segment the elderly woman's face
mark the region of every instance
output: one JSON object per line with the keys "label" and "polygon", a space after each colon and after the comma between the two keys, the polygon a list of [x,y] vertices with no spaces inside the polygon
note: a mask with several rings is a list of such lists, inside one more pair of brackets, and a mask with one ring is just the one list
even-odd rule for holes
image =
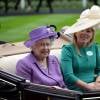
{"label": "elderly woman's face", "polygon": [[32,46],[32,50],[34,54],[37,58],[43,59],[47,57],[49,55],[51,46],[51,40],[48,38],[44,38],[46,39],[42,39],[38,41]]}
{"label": "elderly woman's face", "polygon": [[75,34],[76,38],[76,42],[80,45],[85,45],[90,42],[90,41],[93,37],[94,32],[93,28],[88,28],[88,29],[81,31]]}

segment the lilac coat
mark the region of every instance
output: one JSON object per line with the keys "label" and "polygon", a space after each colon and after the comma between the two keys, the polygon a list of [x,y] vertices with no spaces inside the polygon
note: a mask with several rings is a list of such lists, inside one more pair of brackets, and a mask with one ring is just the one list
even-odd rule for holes
{"label": "lilac coat", "polygon": [[34,56],[30,53],[31,54],[29,54],[24,58],[18,61],[16,68],[16,74],[23,77],[28,80],[29,80],[34,83],[39,84],[51,86],[58,86],[63,87],[65,86],[63,80],[62,74],[61,73],[60,68],[59,64],[60,65],[57,58],[55,56],[51,56],[51,54],[48,58],[48,65],[49,65],[47,69],[45,69],[40,65],[38,64]]}

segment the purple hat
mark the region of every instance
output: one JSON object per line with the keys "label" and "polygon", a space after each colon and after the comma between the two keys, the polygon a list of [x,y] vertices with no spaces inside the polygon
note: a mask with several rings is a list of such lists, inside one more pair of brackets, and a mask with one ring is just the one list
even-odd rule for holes
{"label": "purple hat", "polygon": [[29,48],[30,47],[31,47],[33,43],[41,39],[47,38],[53,36],[51,37],[56,37],[57,34],[52,27],[45,26],[41,26],[41,27],[34,29],[29,33],[30,39],[25,42],[24,45]]}

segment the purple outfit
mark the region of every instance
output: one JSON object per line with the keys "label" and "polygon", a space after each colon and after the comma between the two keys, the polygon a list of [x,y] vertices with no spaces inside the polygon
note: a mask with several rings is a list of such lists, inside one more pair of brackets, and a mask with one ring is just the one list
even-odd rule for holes
{"label": "purple outfit", "polygon": [[48,58],[48,68],[45,69],[41,66],[43,65],[38,64],[37,61],[32,53],[29,54],[24,58],[18,61],[16,68],[16,74],[23,77],[28,80],[29,80],[34,83],[39,84],[51,86],[58,86],[63,87],[65,86],[63,80],[62,74],[61,73],[59,64],[58,59],[54,56],[49,55]]}
{"label": "purple outfit", "polygon": [[41,26],[41,27],[34,29],[29,33],[30,39],[25,42],[24,45],[29,48],[30,47],[32,46],[34,42],[38,41],[38,40],[50,37],[56,38],[57,37],[57,33],[51,28],[46,26]]}

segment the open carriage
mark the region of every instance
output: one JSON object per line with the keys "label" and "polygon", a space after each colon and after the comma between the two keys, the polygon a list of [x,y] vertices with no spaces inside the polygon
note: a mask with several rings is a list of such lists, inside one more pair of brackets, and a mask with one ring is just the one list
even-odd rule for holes
{"label": "open carriage", "polygon": [[[15,76],[16,65],[17,61],[27,55],[30,51],[30,49],[26,48],[23,44],[23,42],[19,43],[12,44],[8,43],[5,43],[0,45],[0,100],[52,100],[53,96],[54,98],[55,96],[56,100],[62,99],[60,100],[100,100],[100,91],[96,91],[83,93],[71,90],[59,89],[55,89],[48,86],[36,84],[29,82],[28,82],[23,78],[16,75]],[[54,42],[54,44],[50,53],[52,56],[52,54],[58,57],[59,60],[60,58],[61,45],[66,44],[66,42],[62,40],[58,39],[58,40]]]}

